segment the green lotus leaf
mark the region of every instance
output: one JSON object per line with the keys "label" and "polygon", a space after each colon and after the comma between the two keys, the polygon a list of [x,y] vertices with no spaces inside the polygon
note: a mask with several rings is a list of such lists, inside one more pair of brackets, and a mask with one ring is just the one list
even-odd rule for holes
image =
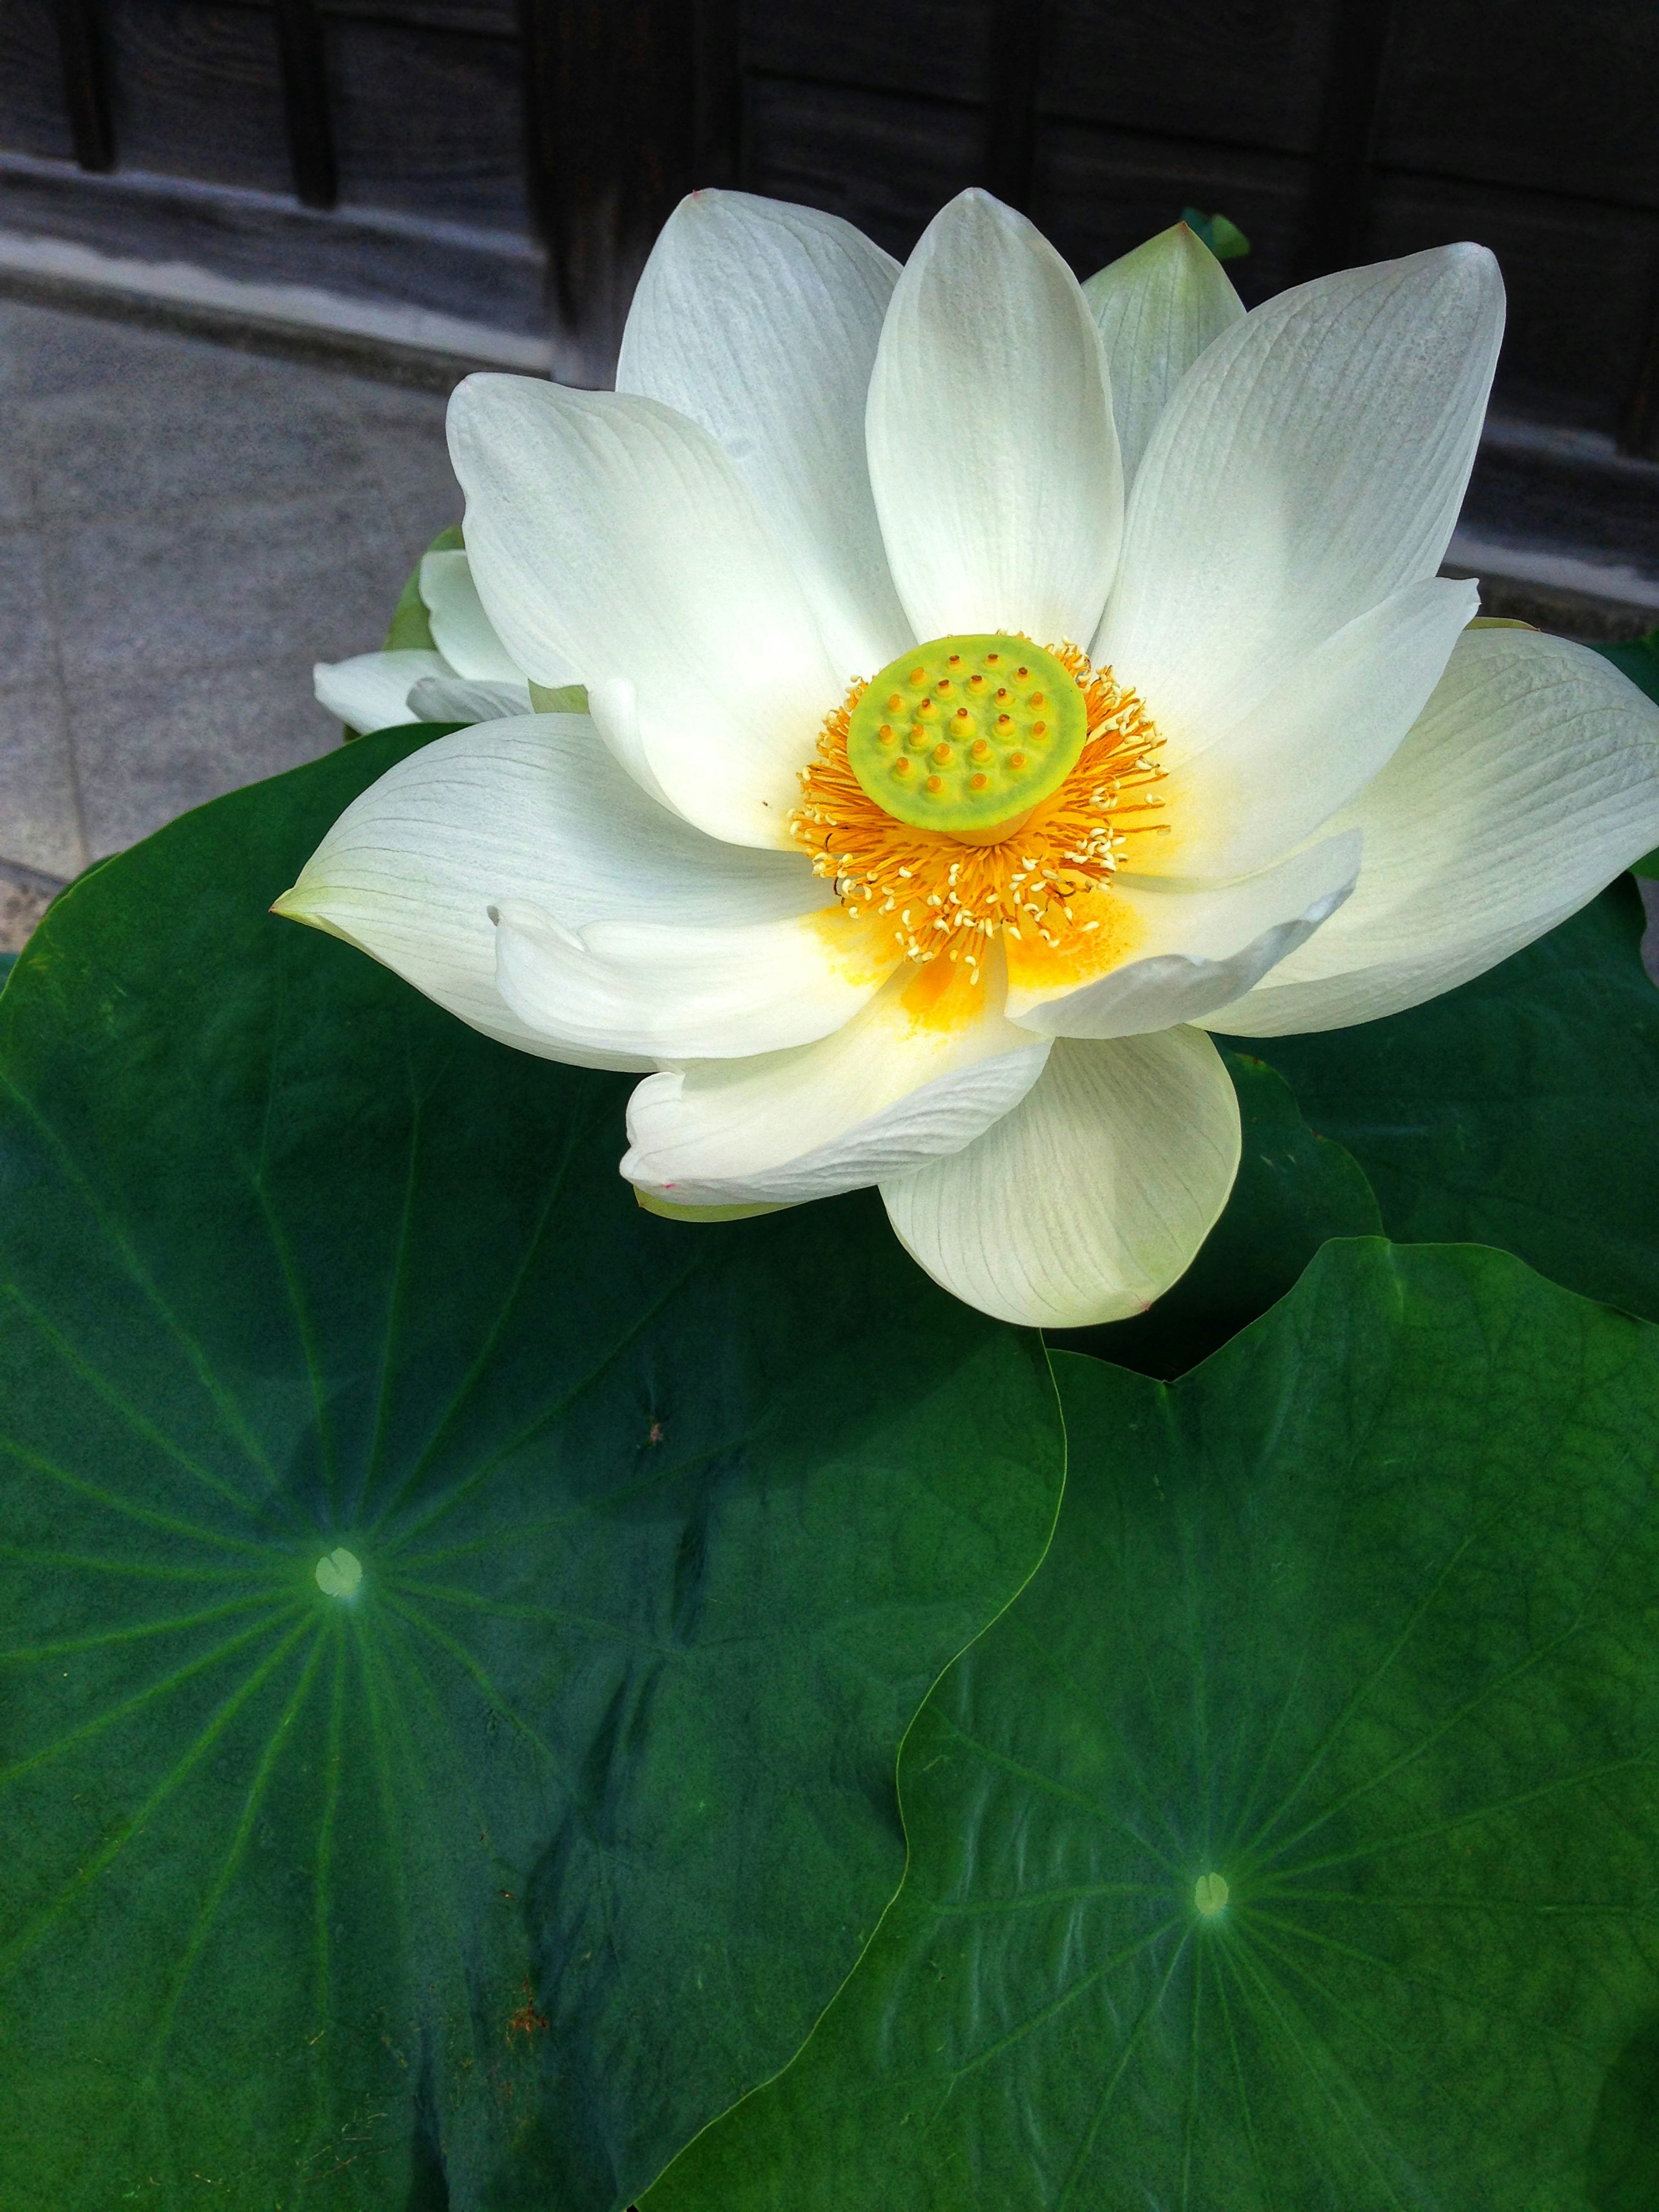
{"label": "green lotus leaf", "polygon": [[1074,1355],[1056,1358],[1071,1448],[1066,1498],[1048,1559],[1019,1600],[945,1677],[906,1739],[900,1780],[911,1856],[904,1885],[860,1965],[793,2066],[698,2139],[647,2197],[643,2212],[1643,2212],[1656,2200],[1653,2097],[1659,2082],[1659,1331],[1551,1286],[1507,1255],[1467,1247],[1399,1249],[1374,1240],[1328,1245],[1289,1299],[1182,1382],[1168,1387]]}
{"label": "green lotus leaf", "polygon": [[1378,1234],[1382,1226],[1376,1198],[1357,1162],[1342,1147],[1309,1128],[1285,1079],[1260,1059],[1241,1050],[1224,1054],[1238,1098],[1242,1126],[1241,1167],[1227,1206],[1186,1274],[1143,1315],[1096,1328],[1046,1333],[1051,1346],[1081,1351],[1165,1379],[1190,1369],[1290,1291],[1321,1243],[1328,1239]]}
{"label": "green lotus leaf", "polygon": [[489,2204],[612,2212],[705,2122],[791,2056],[858,1954],[903,1870],[893,1772],[901,1734],[941,1668],[1022,1584],[1047,1544],[1060,1485],[1060,1420],[1041,1344],[948,1299],[902,1255],[872,1194],[720,1227],[665,1223],[641,1211],[617,1171],[627,1079],[558,1067],[483,1040],[347,946],[264,912],[355,793],[423,738],[408,729],[374,738],[188,817],[83,880],[52,908],[0,997],[0,2196],[7,2212],[222,2203],[255,2212],[460,2212]]}
{"label": "green lotus leaf", "polygon": [[1345,1030],[1249,1042],[1248,1047],[1285,1075],[1308,1122],[1354,1156],[1376,1193],[1386,1234],[1400,1242],[1476,1241],[1508,1249],[1565,1286],[1659,1321],[1659,996],[1639,960],[1644,917],[1637,888],[1623,876],[1576,916],[1483,976],[1408,1012]]}

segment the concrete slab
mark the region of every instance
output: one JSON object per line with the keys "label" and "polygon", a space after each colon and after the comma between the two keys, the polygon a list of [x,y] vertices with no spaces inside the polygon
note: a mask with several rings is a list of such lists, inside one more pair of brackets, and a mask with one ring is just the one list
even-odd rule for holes
{"label": "concrete slab", "polygon": [[95,860],[125,848],[187,809],[315,757],[339,742],[339,725],[329,722],[294,679],[291,665],[198,669],[148,678],[119,677],[71,686],[69,719],[89,856]]}
{"label": "concrete slab", "polygon": [[79,799],[62,689],[54,682],[0,690],[0,858],[49,879],[65,880],[88,865],[89,856],[81,823]]}
{"label": "concrete slab", "polygon": [[0,297],[0,883],[21,884],[2,933],[15,934],[54,884],[210,797],[331,749],[339,732],[312,697],[311,664],[375,647],[407,574],[428,540],[461,511],[444,442],[444,397],[306,362],[268,359],[200,337]]}

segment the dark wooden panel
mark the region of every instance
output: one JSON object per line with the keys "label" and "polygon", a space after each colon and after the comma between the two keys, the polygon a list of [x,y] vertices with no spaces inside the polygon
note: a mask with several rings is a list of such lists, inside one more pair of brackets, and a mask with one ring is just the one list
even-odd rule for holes
{"label": "dark wooden panel", "polygon": [[[743,65],[763,74],[797,76],[808,81],[939,98],[977,100],[984,94],[988,60],[989,0],[743,0],[740,23]],[[1026,0],[1030,12],[1036,13],[1036,0]]]}
{"label": "dark wooden panel", "polygon": [[1603,454],[1565,452],[1556,457],[1508,450],[1499,438],[1484,444],[1460,518],[1460,526],[1470,535],[1506,544],[1529,543],[1578,551],[1592,560],[1659,575],[1659,483],[1655,469]]}
{"label": "dark wooden panel", "polygon": [[352,17],[516,39],[519,28],[515,0],[318,0],[325,16]]}
{"label": "dark wooden panel", "polygon": [[336,17],[328,25],[342,203],[408,210],[431,217],[524,232],[528,225],[524,165],[522,95],[518,46],[514,40],[470,36],[386,21]]}
{"label": "dark wooden panel", "polygon": [[1251,240],[1251,254],[1227,264],[1227,271],[1248,304],[1254,304],[1291,282],[1302,228],[1310,165],[1305,158],[1216,148],[1207,143],[1155,138],[1053,120],[1044,123],[1038,141],[1034,217],[1084,278],[1179,219],[1184,205],[1228,215]]}
{"label": "dark wooden panel", "polygon": [[283,96],[273,22],[269,9],[224,4],[222,0],[110,0],[107,20],[118,147],[122,167],[289,193],[293,185],[283,118]]}
{"label": "dark wooden panel", "polygon": [[343,295],[407,304],[518,333],[545,335],[545,258],[531,240],[501,233],[429,227],[346,209],[325,215],[301,209],[291,199],[121,173],[100,179],[41,165],[0,170],[0,226],[82,244],[104,253],[158,263],[186,263],[218,274],[255,283],[318,286]]}
{"label": "dark wooden panel", "polygon": [[1647,0],[1516,0],[1496,9],[1487,0],[1405,0],[1392,70],[1381,149],[1382,160],[1395,166],[1659,207],[1659,10]]}
{"label": "dark wooden panel", "polygon": [[981,115],[975,108],[881,94],[766,78],[750,78],[746,88],[744,185],[752,191],[822,208],[852,221],[892,253],[907,255],[925,225],[945,202],[980,178],[983,137]]}
{"label": "dark wooden panel", "polygon": [[1616,433],[1639,360],[1659,256],[1659,216],[1460,183],[1380,175],[1369,238],[1369,258],[1386,258],[1468,237],[1491,246],[1501,262],[1509,295],[1509,318],[1498,386],[1503,403],[1519,410]]}
{"label": "dark wooden panel", "polygon": [[1291,152],[1310,152],[1317,139],[1329,45],[1332,0],[1121,0],[1105,7],[1097,0],[1049,0],[1043,17],[1041,106],[1048,112],[1181,137]]}
{"label": "dark wooden panel", "polygon": [[58,35],[49,0],[0,0],[0,149],[45,156],[72,159],[75,150],[65,104]]}

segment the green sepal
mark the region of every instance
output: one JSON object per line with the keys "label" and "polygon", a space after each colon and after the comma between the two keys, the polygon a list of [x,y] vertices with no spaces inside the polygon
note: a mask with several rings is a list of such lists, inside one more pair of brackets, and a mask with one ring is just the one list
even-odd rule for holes
{"label": "green sepal", "polygon": [[1182,210],[1182,219],[1220,261],[1247,256],[1252,251],[1248,238],[1227,216],[1219,213],[1206,215],[1194,208],[1188,207]]}
{"label": "green sepal", "polygon": [[529,686],[532,710],[538,714],[586,714],[588,710],[587,690],[582,684],[547,689],[531,680]]}
{"label": "green sepal", "polygon": [[641,1209],[663,1219],[691,1224],[717,1223],[745,1220],[792,1209],[787,1203],[751,1203],[702,1207],[677,1205],[635,1188],[635,1201]]}

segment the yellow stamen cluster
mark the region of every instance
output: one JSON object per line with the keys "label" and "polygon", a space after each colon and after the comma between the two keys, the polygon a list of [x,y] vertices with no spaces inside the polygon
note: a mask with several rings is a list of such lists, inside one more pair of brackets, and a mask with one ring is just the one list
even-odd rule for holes
{"label": "yellow stamen cluster", "polygon": [[995,934],[1041,941],[1063,960],[1070,951],[1085,959],[1100,919],[1079,908],[1115,874],[1131,839],[1161,830],[1152,788],[1163,776],[1153,758],[1160,742],[1138,696],[1115,684],[1109,669],[1096,672],[1074,646],[1048,647],[1065,666],[1085,700],[1088,731],[1080,756],[1060,787],[994,842],[921,829],[895,817],[866,793],[848,763],[848,720],[868,686],[858,681],[823,725],[815,760],[802,774],[803,801],[789,820],[792,834],[811,851],[815,873],[831,878],[848,916],[890,921],[895,947],[908,960],[962,962],[975,981]]}

